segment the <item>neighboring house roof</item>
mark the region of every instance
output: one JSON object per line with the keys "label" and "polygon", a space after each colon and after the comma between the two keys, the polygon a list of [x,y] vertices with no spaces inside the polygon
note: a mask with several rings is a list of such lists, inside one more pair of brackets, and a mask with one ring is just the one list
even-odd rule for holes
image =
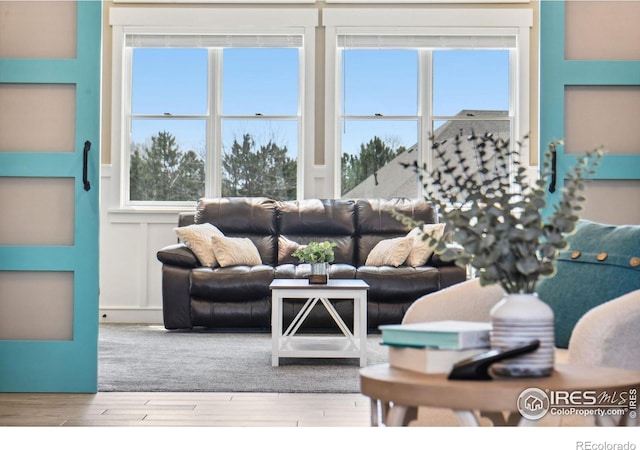
{"label": "neighboring house roof", "polygon": [[[382,198],[403,197],[414,198],[420,196],[417,187],[417,176],[410,168],[404,168],[403,164],[412,164],[417,158],[417,144],[414,144],[351,190],[341,197],[346,198]],[[509,138],[510,124],[508,120],[485,120],[479,119],[483,116],[499,117],[503,116],[508,119],[508,111],[472,110],[461,110],[456,116],[462,120],[449,120],[436,129],[434,133],[436,141],[451,140],[457,135],[470,135],[472,131],[479,135],[483,135],[489,132],[501,135],[505,138]],[[475,116],[479,120],[473,120]]]}

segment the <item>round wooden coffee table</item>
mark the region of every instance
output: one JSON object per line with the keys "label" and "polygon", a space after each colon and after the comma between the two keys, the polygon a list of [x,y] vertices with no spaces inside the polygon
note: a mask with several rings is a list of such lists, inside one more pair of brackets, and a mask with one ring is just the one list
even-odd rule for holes
{"label": "round wooden coffee table", "polygon": [[[482,416],[491,419],[495,425],[535,425],[538,418],[531,418],[530,411],[562,413],[572,407],[584,414],[593,411],[604,411],[599,415],[595,414],[597,424],[609,424],[621,416],[624,424],[630,425],[636,423],[637,405],[636,395],[640,386],[640,372],[613,368],[580,366],[571,364],[557,365],[551,376],[542,378],[503,378],[487,381],[448,380],[445,374],[432,375],[393,368],[387,364],[365,367],[360,370],[361,393],[371,398],[372,409],[371,413],[372,425],[400,426],[406,425],[417,417],[417,408],[423,406],[452,409],[463,426],[478,426],[478,420],[473,411],[479,411]],[[546,393],[547,405],[535,405]],[[523,416],[521,408],[524,404],[527,408]],[[526,401],[535,402],[527,406]]]}

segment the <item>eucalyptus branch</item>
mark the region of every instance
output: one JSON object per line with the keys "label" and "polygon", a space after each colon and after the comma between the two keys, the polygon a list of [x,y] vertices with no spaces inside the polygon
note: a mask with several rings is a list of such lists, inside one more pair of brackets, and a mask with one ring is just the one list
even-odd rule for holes
{"label": "eucalyptus branch", "polygon": [[[584,198],[581,194],[584,179],[593,174],[602,153],[601,148],[588,152],[567,175],[565,186],[551,216],[545,219],[541,212],[546,206],[545,188],[549,174],[549,164],[545,161],[540,179],[530,183],[527,178],[527,170],[521,162],[521,141],[512,150],[509,140],[504,140],[491,134],[480,136],[472,134],[465,141],[457,136],[447,145],[447,141],[437,142],[431,135],[432,149],[437,162],[432,171],[416,163],[403,165],[414,170],[425,189],[427,199],[431,201],[450,229],[452,238],[460,247],[455,251],[446,245],[447,235],[432,243],[442,258],[463,266],[469,264],[477,270],[482,285],[498,284],[508,293],[533,292],[540,277],[552,275],[558,251],[566,246],[565,235],[573,231],[578,221]],[[410,226],[423,225],[397,214],[398,219]],[[549,146],[548,156],[562,141],[554,141]]]}

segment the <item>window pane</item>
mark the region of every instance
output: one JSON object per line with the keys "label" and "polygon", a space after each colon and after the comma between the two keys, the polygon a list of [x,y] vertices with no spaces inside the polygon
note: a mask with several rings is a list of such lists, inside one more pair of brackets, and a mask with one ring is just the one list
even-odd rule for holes
{"label": "window pane", "polygon": [[344,198],[367,197],[383,198],[397,196],[415,197],[417,193],[417,182],[414,173],[400,165],[401,162],[411,162],[417,159],[418,120],[399,121],[383,120],[367,120],[359,121],[351,120],[343,123],[341,170],[341,193]]}
{"label": "window pane", "polygon": [[223,114],[230,115],[298,115],[298,92],[299,86],[298,49],[292,48],[230,48],[223,51]]}
{"label": "window pane", "polygon": [[342,76],[343,84],[342,100],[344,108],[342,112],[346,115],[367,115],[371,116],[375,114],[392,115],[417,115],[418,81],[418,52],[414,50],[343,50],[343,72]]}
{"label": "window pane", "polygon": [[463,113],[468,113],[472,114],[478,111],[509,111],[509,50],[444,50],[433,52],[433,112],[435,116],[454,116]]}
{"label": "window pane", "polygon": [[207,84],[208,58],[206,49],[134,48],[133,52],[132,81],[132,114],[207,114]]}
{"label": "window pane", "polygon": [[130,201],[194,201],[204,196],[205,178],[205,160],[206,124],[205,120],[182,120],[178,119],[152,120],[137,119],[132,122],[130,173]]}
{"label": "window pane", "polygon": [[223,150],[222,159],[223,169],[222,196],[264,196],[281,200],[296,200],[297,186],[298,120],[230,120],[223,120]]}

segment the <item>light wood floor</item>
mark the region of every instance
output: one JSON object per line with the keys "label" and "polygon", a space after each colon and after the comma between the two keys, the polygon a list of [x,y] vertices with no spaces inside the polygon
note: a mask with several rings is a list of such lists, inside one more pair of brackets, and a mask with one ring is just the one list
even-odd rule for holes
{"label": "light wood floor", "polygon": [[[501,450],[512,449],[513,441],[504,438],[505,428],[492,426],[481,417],[482,428],[460,430],[455,416],[449,410],[420,408],[417,420],[407,429],[374,429],[370,427],[370,399],[359,394],[207,393],[101,393],[94,394],[26,394],[0,393],[0,437],[2,441],[20,443],[19,448],[44,448],[53,442],[64,442],[66,450],[86,450],[88,441],[97,450],[113,450],[135,448],[166,450],[184,447],[187,442],[213,448],[229,448],[225,443],[234,443],[241,447],[256,447],[267,450],[280,450],[300,447],[299,443],[304,442],[304,448],[313,449],[327,448],[327,442],[334,442],[336,448],[344,448],[344,442],[359,442],[359,447],[375,450],[412,446],[425,440],[448,442],[447,448],[465,448]],[[576,423],[565,427],[554,421],[541,428],[518,429],[520,439],[536,443],[536,448],[559,441],[558,430],[564,429],[564,439],[583,439],[584,433],[572,425],[588,425]],[[609,433],[603,436],[613,439],[631,438],[613,434],[614,427],[609,427]],[[500,435],[503,446],[496,445]]]}
{"label": "light wood floor", "polygon": [[[101,392],[92,394],[0,393],[0,426],[42,427],[199,427],[370,427],[370,398],[359,394],[236,393],[119,392]],[[431,408],[419,408],[418,419],[410,424],[416,426],[454,427],[460,425],[450,410]],[[548,417],[540,421],[540,426],[592,426],[593,419]],[[492,426],[487,418],[479,417],[480,425]]]}
{"label": "light wood floor", "polygon": [[148,426],[163,427],[178,426],[235,427],[367,427],[370,423],[370,405],[368,397],[358,394],[288,394],[266,393],[122,393],[100,392],[96,394],[28,394],[0,393],[0,426],[113,426],[126,427]]}

